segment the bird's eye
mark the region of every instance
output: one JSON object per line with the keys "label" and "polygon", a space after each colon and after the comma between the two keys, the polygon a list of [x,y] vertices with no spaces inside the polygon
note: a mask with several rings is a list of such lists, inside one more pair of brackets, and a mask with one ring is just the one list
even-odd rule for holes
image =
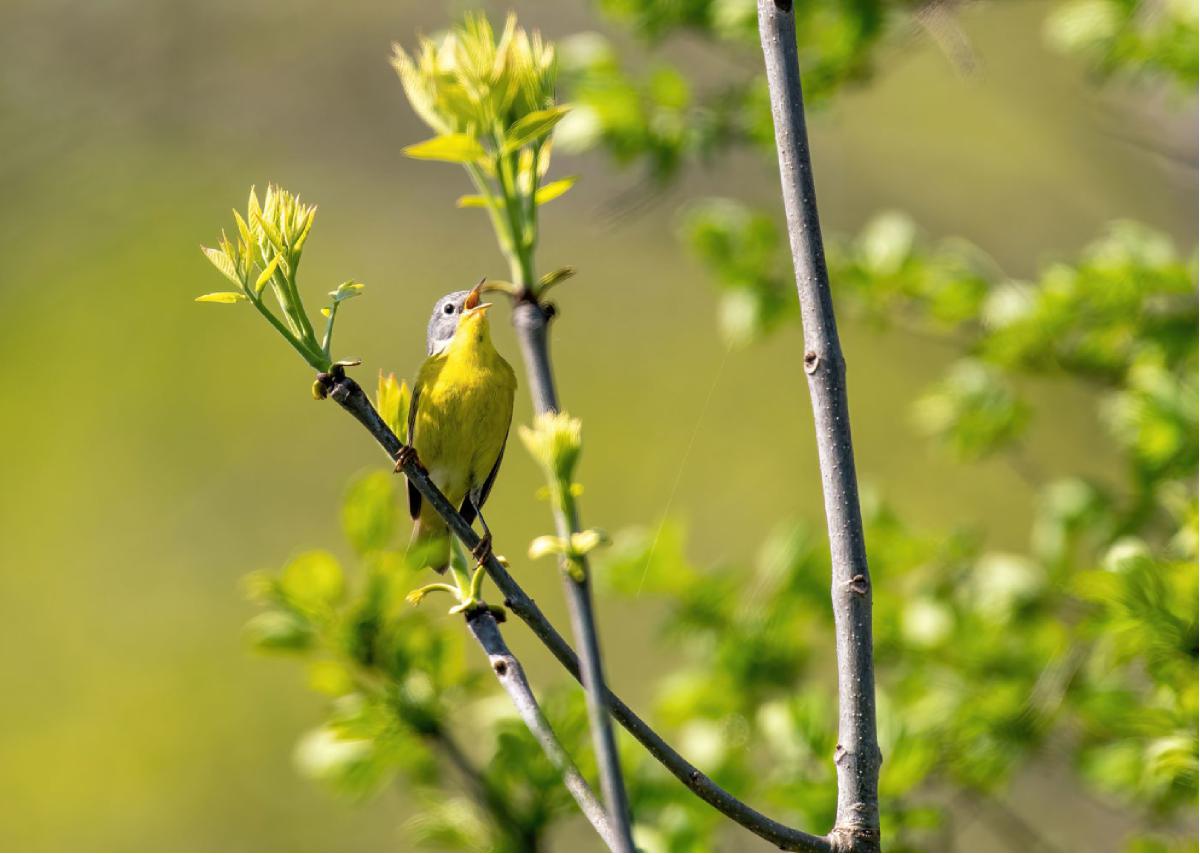
{"label": "bird's eye", "polygon": [[447,304],[444,308],[444,313],[448,315],[455,313],[455,306],[452,304]]}

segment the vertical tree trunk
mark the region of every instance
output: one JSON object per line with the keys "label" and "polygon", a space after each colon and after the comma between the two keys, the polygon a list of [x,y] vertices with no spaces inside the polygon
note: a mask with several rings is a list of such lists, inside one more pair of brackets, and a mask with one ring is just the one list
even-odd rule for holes
{"label": "vertical tree trunk", "polygon": [[814,418],[832,563],[832,602],[835,622],[839,693],[839,743],[835,750],[838,784],[836,823],[828,838],[838,850],[877,851],[880,845],[878,782],[881,759],[877,741],[872,636],[872,600],[852,446],[845,378],[845,364],[839,341],[821,235],[805,121],[791,0],[758,0],[758,17],[775,129],[782,188],[804,332],[805,352],[802,365],[808,380]]}

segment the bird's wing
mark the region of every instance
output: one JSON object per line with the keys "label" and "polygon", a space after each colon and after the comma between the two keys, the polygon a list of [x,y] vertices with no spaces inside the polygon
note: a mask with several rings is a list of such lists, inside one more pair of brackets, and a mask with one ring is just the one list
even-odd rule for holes
{"label": "bird's wing", "polygon": [[498,474],[503,458],[509,432],[506,430],[505,438],[495,462],[487,477],[477,490],[471,491],[471,495],[472,503],[477,511],[481,509],[488,497]]}
{"label": "bird's wing", "polygon": [[[416,416],[421,388],[419,384],[414,384],[409,406],[407,425],[407,444],[411,446],[415,444],[415,434]],[[408,499],[410,517],[414,520],[419,519],[422,501],[421,493],[417,490],[414,484],[406,479],[407,483]]]}

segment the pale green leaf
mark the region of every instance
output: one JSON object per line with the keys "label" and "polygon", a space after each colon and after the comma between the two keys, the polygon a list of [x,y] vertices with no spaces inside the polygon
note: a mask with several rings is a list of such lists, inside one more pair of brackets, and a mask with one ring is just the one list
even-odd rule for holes
{"label": "pale green leaf", "polygon": [[282,259],[282,255],[276,255],[257,279],[254,286],[256,295],[261,295],[262,290],[271,279],[279,265]]}
{"label": "pale green leaf", "polygon": [[298,556],[284,568],[280,582],[281,592],[291,605],[308,613],[319,614],[340,600],[344,592],[343,574],[340,565],[332,555],[323,551],[312,551]]}
{"label": "pale green leaf", "polygon": [[272,610],[257,615],[248,622],[245,628],[245,638],[252,646],[261,651],[284,652],[294,652],[306,650],[312,643],[312,633],[306,622],[299,616],[286,611]]}
{"label": "pale green leaf", "polygon": [[202,295],[194,299],[198,302],[230,304],[248,300],[246,296],[239,292],[215,292]]}
{"label": "pale green leaf", "polygon": [[459,208],[482,208],[487,207],[487,201],[483,196],[477,195],[465,195],[458,198],[455,205]]}
{"label": "pale green leaf", "polygon": [[386,548],[390,542],[396,527],[396,512],[398,507],[395,491],[396,480],[390,469],[370,473],[355,480],[351,485],[343,503],[341,518],[344,533],[356,552],[363,554]]}
{"label": "pale green leaf", "polygon": [[411,394],[406,383],[397,379],[394,373],[384,374],[380,372],[376,395],[376,409],[389,427],[402,442],[407,442],[407,421]]}
{"label": "pale green leaf", "polygon": [[561,179],[549,183],[538,189],[535,195],[535,204],[541,205],[553,200],[563,195],[574,186],[577,180],[577,176],[572,176]]}
{"label": "pale green leaf", "polygon": [[563,554],[565,551],[565,546],[563,540],[559,537],[548,535],[544,535],[536,538],[531,542],[528,553],[531,559],[537,559],[550,555]]}
{"label": "pale green leaf", "polygon": [[204,254],[217,269],[227,278],[236,285],[241,286],[242,282],[238,276],[234,260],[221,250],[207,247],[201,247]]}
{"label": "pale green leaf", "polygon": [[547,135],[554,127],[569,111],[569,107],[554,107],[549,109],[536,111],[527,114],[512,125],[505,134],[504,153],[510,153]]}
{"label": "pale green leaf", "polygon": [[611,542],[607,534],[601,530],[590,529],[582,532],[573,533],[570,537],[570,551],[573,556],[584,556],[598,547]]}
{"label": "pale green leaf", "polygon": [[334,291],[328,293],[336,304],[359,295],[363,292],[365,285],[354,281],[347,281],[338,286]]}
{"label": "pale green leaf", "polygon": [[473,163],[486,158],[486,152],[477,139],[467,134],[454,133],[443,135],[405,147],[402,151],[406,156],[418,159],[460,163]]}

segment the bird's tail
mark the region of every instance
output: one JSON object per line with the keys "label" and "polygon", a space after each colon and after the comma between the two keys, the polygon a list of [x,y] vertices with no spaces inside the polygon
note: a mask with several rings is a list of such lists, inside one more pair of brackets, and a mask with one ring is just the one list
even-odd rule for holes
{"label": "bird's tail", "polygon": [[444,521],[439,516],[432,520],[423,515],[415,521],[408,549],[408,553],[419,566],[428,566],[440,573],[444,573],[449,566],[450,556],[450,534]]}

